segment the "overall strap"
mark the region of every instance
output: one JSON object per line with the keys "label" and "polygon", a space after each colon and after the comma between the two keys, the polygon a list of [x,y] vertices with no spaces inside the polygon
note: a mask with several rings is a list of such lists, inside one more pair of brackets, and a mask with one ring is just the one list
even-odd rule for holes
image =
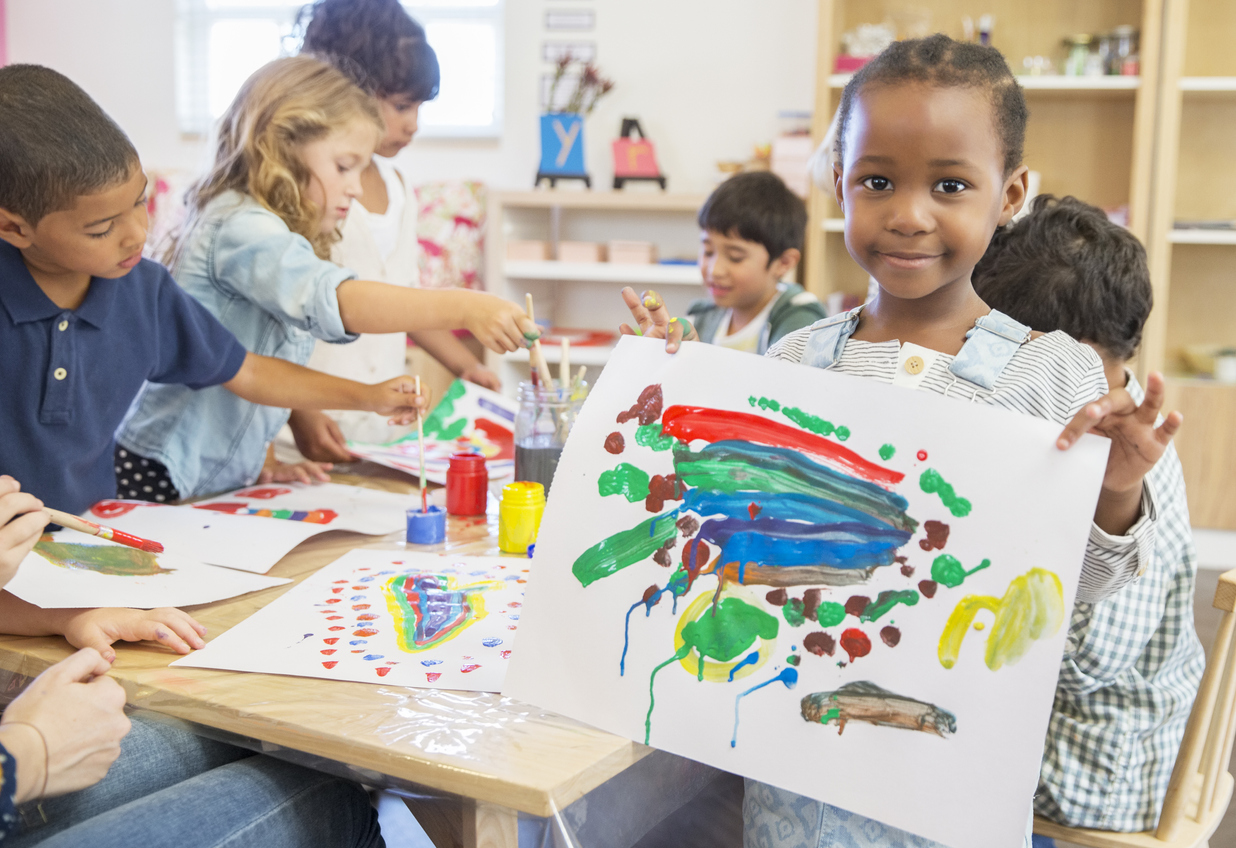
{"label": "overall strap", "polygon": [[967,332],[966,341],[948,369],[956,376],[991,391],[997,379],[1022,344],[1030,340],[1031,332],[1029,327],[993,309],[989,314],[979,318],[974,327]]}
{"label": "overall strap", "polygon": [[805,365],[821,368],[830,368],[840,356],[847,341],[857,328],[860,307],[823,319],[811,325],[811,334],[808,339],[801,362]]}

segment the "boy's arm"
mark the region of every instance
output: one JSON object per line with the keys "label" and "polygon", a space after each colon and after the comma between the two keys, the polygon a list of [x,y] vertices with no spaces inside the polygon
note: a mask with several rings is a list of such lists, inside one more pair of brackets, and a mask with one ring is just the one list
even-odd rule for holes
{"label": "boy's arm", "polygon": [[522,309],[514,304],[490,294],[464,290],[424,290],[350,278],[337,286],[336,295],[344,328],[350,333],[370,333],[417,332],[423,330],[467,329],[484,345],[498,353],[514,351],[527,345],[527,340],[537,338],[540,332]]}
{"label": "boy's arm", "polygon": [[501,391],[502,387],[500,379],[481,362],[466,345],[449,330],[425,330],[409,334],[415,342],[457,377],[480,385],[495,391]]}
{"label": "boy's arm", "polygon": [[239,397],[251,402],[274,407],[312,409],[355,409],[395,416],[402,423],[413,420],[419,408],[425,404],[423,398],[415,394],[415,385],[412,377],[400,377],[377,385],[368,385],[328,375],[278,358],[259,355],[249,352],[237,374],[223,385]]}

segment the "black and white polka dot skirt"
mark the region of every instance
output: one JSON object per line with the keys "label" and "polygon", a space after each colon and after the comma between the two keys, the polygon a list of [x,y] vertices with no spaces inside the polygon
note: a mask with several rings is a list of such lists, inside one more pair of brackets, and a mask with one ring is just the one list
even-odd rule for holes
{"label": "black and white polka dot skirt", "polygon": [[180,496],[172,482],[167,468],[156,460],[143,458],[117,445],[114,455],[114,462],[117,481],[117,497],[124,499],[139,500],[162,503],[171,503],[179,500]]}

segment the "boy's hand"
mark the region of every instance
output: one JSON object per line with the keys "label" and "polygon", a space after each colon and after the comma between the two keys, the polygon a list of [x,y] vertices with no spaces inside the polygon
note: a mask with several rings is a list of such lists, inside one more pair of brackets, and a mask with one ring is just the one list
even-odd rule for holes
{"label": "boy's hand", "polygon": [[486,347],[498,353],[510,352],[528,347],[531,341],[540,337],[540,331],[521,308],[510,302],[493,295],[476,292],[459,292],[469,298],[462,303],[464,326]]}
{"label": "boy's hand", "polygon": [[457,375],[460,379],[482,386],[491,390],[501,392],[502,384],[498,375],[478,362],[469,366]]}
{"label": "boy's hand", "polygon": [[421,412],[427,408],[428,402],[424,394],[416,394],[416,386],[413,378],[405,375],[370,387],[372,394],[372,402],[369,408],[376,413],[391,416],[388,423],[402,425],[413,423]]}
{"label": "boy's hand", "polygon": [[49,521],[49,514],[44,512],[42,502],[31,495],[20,492],[20,484],[13,478],[7,475],[0,475],[0,588],[12,578],[21,562],[34,546]]}
{"label": "boy's hand", "polygon": [[625,287],[622,291],[622,297],[632,316],[638,325],[638,331],[625,323],[621,324],[619,329],[622,334],[666,339],[666,352],[673,353],[677,351],[682,341],[698,341],[698,335],[690,323],[680,319],[671,318],[662,298],[654,290],[649,290],[638,296],[631,287]]}
{"label": "boy's hand", "polygon": [[336,422],[324,413],[311,410],[292,410],[288,422],[298,450],[308,461],[329,463],[353,461],[354,457],[348,449],[344,435]]}
{"label": "boy's hand", "polygon": [[114,608],[65,611],[61,632],[70,644],[78,648],[93,648],[109,663],[114,661],[115,653],[110,646],[116,641],[157,641],[182,654],[206,647],[202,637],[207,632],[205,627],[179,609],[163,608],[150,611]]}
{"label": "boy's hand", "polygon": [[263,468],[256,482],[262,484],[277,482],[282,483],[295,482],[308,484],[316,482],[330,482],[329,471],[333,469],[333,464],[328,462],[322,463],[311,461],[289,464],[276,461],[268,462]]}

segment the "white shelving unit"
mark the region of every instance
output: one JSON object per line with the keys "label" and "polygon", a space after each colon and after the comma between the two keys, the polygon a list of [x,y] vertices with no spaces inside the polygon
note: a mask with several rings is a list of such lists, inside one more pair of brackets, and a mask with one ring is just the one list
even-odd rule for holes
{"label": "white shelving unit", "polygon": [[507,261],[503,263],[504,274],[507,280],[585,281],[615,283],[634,286],[665,285],[700,285],[700,273],[698,265],[657,264],[643,265],[610,263],[606,262],[588,263],[548,261]]}
{"label": "white shelving unit", "polygon": [[1168,241],[1174,244],[1217,245],[1236,245],[1236,231],[1226,230],[1196,229],[1173,229],[1168,232]]}
{"label": "white shelving unit", "polygon": [[[1141,79],[1137,76],[1071,76],[1070,75],[1019,75],[1017,79],[1022,88],[1028,91],[1063,91],[1109,92],[1134,91],[1140,87]],[[829,77],[830,88],[841,89],[848,83],[852,75],[848,74],[834,74]]]}

